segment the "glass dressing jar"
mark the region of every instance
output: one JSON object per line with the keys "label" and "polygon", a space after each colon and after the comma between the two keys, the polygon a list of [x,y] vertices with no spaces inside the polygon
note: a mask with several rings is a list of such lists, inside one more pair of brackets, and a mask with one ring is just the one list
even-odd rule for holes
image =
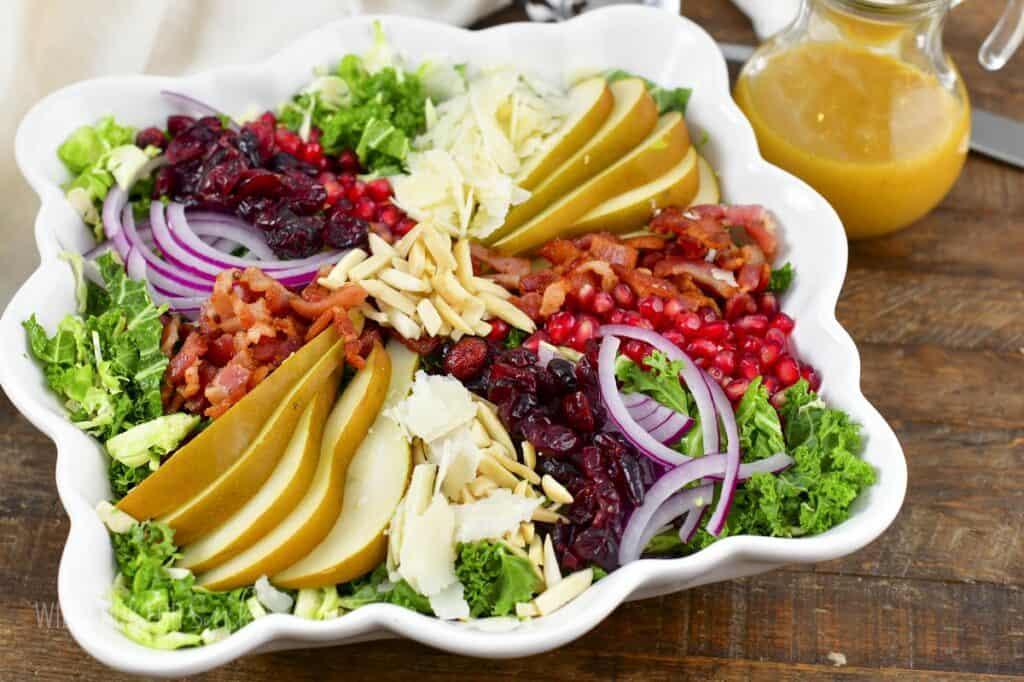
{"label": "glass dressing jar", "polygon": [[[956,68],[942,47],[942,29],[949,10],[961,0],[805,0],[794,23],[763,44],[743,68],[735,89],[735,98],[752,123],[764,158],[804,179],[828,199],[840,216],[851,239],[883,235],[906,226],[929,212],[949,191],[961,171],[969,145],[970,107],[967,92]],[[978,55],[986,69],[1000,69],[1024,37],[1024,0],[1009,0],[1006,12]]]}

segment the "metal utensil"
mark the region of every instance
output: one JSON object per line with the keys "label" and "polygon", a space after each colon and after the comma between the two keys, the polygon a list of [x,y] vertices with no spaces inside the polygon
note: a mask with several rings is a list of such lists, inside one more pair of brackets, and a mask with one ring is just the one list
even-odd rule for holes
{"label": "metal utensil", "polygon": [[[970,144],[971,150],[1015,166],[1024,169],[1024,123],[983,110],[975,108],[972,113],[972,128]],[[719,47],[727,61],[739,64],[745,63],[754,53],[755,48],[751,46],[731,43],[719,43]]]}

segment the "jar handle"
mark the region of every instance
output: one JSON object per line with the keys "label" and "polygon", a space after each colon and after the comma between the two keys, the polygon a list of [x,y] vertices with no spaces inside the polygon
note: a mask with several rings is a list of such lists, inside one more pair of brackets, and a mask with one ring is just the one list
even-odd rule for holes
{"label": "jar handle", "polygon": [[1004,13],[991,33],[984,42],[979,51],[978,57],[980,62],[987,70],[994,71],[1002,68],[1013,55],[1024,39],[1024,0],[1008,0]]}

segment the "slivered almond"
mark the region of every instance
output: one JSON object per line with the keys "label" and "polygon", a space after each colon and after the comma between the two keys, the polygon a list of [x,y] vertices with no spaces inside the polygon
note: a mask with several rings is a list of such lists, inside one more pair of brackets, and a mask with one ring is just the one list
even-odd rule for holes
{"label": "slivered almond", "polygon": [[429,292],[430,288],[429,284],[420,277],[405,273],[393,267],[391,267],[381,271],[378,275],[379,279],[400,291],[412,292],[416,293]]}
{"label": "slivered almond", "polygon": [[573,573],[559,581],[554,587],[549,587],[534,599],[533,603],[541,616],[547,615],[557,610],[584,592],[593,583],[593,571],[590,567]]}
{"label": "slivered almond", "polygon": [[469,488],[469,484],[465,484],[459,491],[461,502],[463,504],[467,504],[476,501],[476,497]]}
{"label": "slivered almond", "polygon": [[513,494],[519,496],[526,497],[529,489],[529,482],[525,480],[520,480],[517,484],[513,490]]}
{"label": "slivered almond", "polygon": [[550,535],[545,537],[543,545],[543,562],[545,583],[549,589],[562,580],[562,577]]}
{"label": "slivered almond", "polygon": [[389,265],[390,261],[390,256],[382,255],[367,258],[350,269],[348,273],[349,279],[356,282],[361,282],[372,277]]}
{"label": "slivered almond", "polygon": [[367,304],[363,304],[359,310],[365,317],[383,325],[387,325],[389,322],[387,314],[378,310]]}
{"label": "slivered almond", "polygon": [[530,519],[535,522],[546,523],[557,523],[566,519],[564,517],[544,507],[537,507],[534,511]]}
{"label": "slivered almond", "polygon": [[378,300],[378,302],[386,304],[393,307],[410,316],[415,315],[416,305],[414,301],[386,284],[378,280],[366,280],[360,283],[368,294]]}
{"label": "slivered almond", "polygon": [[487,337],[491,332],[493,328],[491,324],[487,322],[482,321],[473,326],[474,332],[477,335],[483,337]]}
{"label": "slivered almond", "polygon": [[529,333],[533,333],[536,329],[534,322],[523,312],[509,301],[499,298],[491,293],[481,292],[479,296],[486,308],[491,314],[520,329]]}
{"label": "slivered almond", "polygon": [[468,289],[472,288],[478,293],[489,293],[503,299],[508,299],[511,295],[508,291],[496,283],[486,278],[480,277],[474,277],[472,283],[472,287],[465,287]]}
{"label": "slivered almond", "polygon": [[436,336],[440,333],[443,323],[436,309],[429,299],[424,298],[419,301],[416,307],[416,311],[420,321],[427,332],[430,336]]}
{"label": "slivered almond", "polygon": [[481,422],[493,440],[499,443],[510,453],[514,453],[515,449],[510,436],[505,429],[493,408],[487,402],[482,399],[478,399],[477,412],[477,417]]}
{"label": "slivered almond", "polygon": [[455,272],[460,283],[468,292],[475,293],[477,290],[474,280],[470,243],[468,239],[459,239],[453,247],[453,253],[457,266],[456,264]]}
{"label": "slivered almond", "polygon": [[451,271],[439,271],[431,280],[434,290],[440,294],[453,308],[461,311],[467,304],[470,300],[471,296],[459,283],[457,279]]}
{"label": "slivered almond", "polygon": [[395,252],[401,257],[406,258],[414,244],[419,241],[424,231],[425,227],[425,223],[417,223],[409,232],[393,245]]}
{"label": "slivered almond", "polygon": [[535,617],[539,615],[535,605],[531,602],[521,602],[516,604],[516,616],[522,619]]}
{"label": "slivered almond", "polygon": [[479,471],[493,480],[502,487],[513,491],[519,480],[503,467],[493,458],[485,455],[480,461],[478,468]]}
{"label": "slivered almond", "polygon": [[532,443],[525,440],[521,442],[521,446],[524,464],[531,469],[535,469],[537,462],[537,455],[536,450]]}
{"label": "slivered almond", "polygon": [[339,288],[347,281],[351,269],[368,258],[368,254],[364,250],[356,248],[351,250],[343,256],[326,277],[319,278],[318,283],[325,287],[333,290]]}
{"label": "slivered almond", "polygon": [[499,443],[494,443],[483,451],[485,455],[492,457],[503,467],[520,478],[524,479],[535,485],[541,484],[543,479],[533,470],[507,456],[503,447]]}
{"label": "slivered almond", "polygon": [[472,334],[472,330],[465,322],[462,318],[442,296],[435,294],[431,300],[443,320],[449,323],[453,329],[465,334]]}
{"label": "slivered almond", "polygon": [[553,501],[562,504],[572,504],[574,500],[572,496],[565,487],[551,476],[546,473],[540,481],[542,489],[547,497]]}
{"label": "slivered almond", "polygon": [[397,256],[391,257],[390,266],[391,267],[403,273],[410,274],[408,262],[404,260]]}
{"label": "slivered almond", "polygon": [[388,320],[391,327],[397,331],[404,337],[410,339],[417,339],[421,336],[422,332],[421,328],[410,316],[395,308],[389,308],[387,312]]}
{"label": "slivered almond", "polygon": [[408,268],[410,273],[417,276],[423,276],[426,261],[425,250],[422,244],[418,242],[411,247],[407,257]]}
{"label": "slivered almond", "polygon": [[395,249],[382,238],[371,230],[368,235],[368,241],[370,250],[373,255],[386,255],[390,258],[395,256]]}
{"label": "slivered almond", "polygon": [[423,233],[423,242],[426,249],[433,261],[442,269],[448,271],[454,271],[457,266],[456,260],[452,253],[450,236],[431,227],[431,229],[425,229]]}
{"label": "slivered almond", "polygon": [[528,550],[528,555],[532,563],[539,566],[542,566],[544,562],[543,553],[543,544],[539,535],[534,534],[530,542]]}
{"label": "slivered almond", "polygon": [[479,498],[485,497],[493,490],[499,487],[494,481],[486,476],[478,476],[468,484],[470,492]]}
{"label": "slivered almond", "polygon": [[477,299],[470,298],[464,304],[461,310],[461,315],[468,325],[475,329],[482,322],[486,311],[483,304]]}
{"label": "slivered almond", "polygon": [[535,536],[535,525],[531,522],[524,522],[520,524],[520,531],[527,543],[531,543]]}
{"label": "slivered almond", "polygon": [[471,425],[470,429],[474,439],[474,444],[479,448],[487,448],[492,442],[490,437],[486,431],[485,427],[481,424],[479,420],[474,420]]}

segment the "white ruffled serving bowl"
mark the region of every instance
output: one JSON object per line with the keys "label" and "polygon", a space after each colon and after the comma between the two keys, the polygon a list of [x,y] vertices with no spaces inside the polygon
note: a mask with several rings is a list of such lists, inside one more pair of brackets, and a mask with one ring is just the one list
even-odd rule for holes
{"label": "white ruffled serving bowl", "polygon": [[59,188],[67,176],[54,151],[74,128],[110,113],[140,128],[163,120],[172,110],[159,93],[163,88],[187,93],[230,113],[277,106],[310,81],[313,67],[335,63],[343,55],[370,47],[372,16],[347,19],[322,27],[263,63],[221,69],[185,78],[130,76],[95,79],[62,89],[39,102],[23,120],[16,137],[17,164],[43,202],[34,227],[42,264],[17,292],[0,320],[0,383],[18,409],[57,444],[56,485],[71,525],[59,572],[58,587],[63,619],[83,649],[109,666],[141,675],[183,676],[210,669],[247,654],[292,648],[339,645],[399,635],[458,654],[495,658],[525,656],[558,647],[586,633],[625,600],[639,599],[768,571],[785,564],[824,562],[856,551],[879,536],[897,515],[905,493],[907,474],[903,452],[892,430],[861,393],[859,353],[833,314],[847,265],[847,246],[840,220],[825,200],[802,182],[761,159],[751,128],[730,97],[727,69],[716,45],[702,29],[686,19],[649,8],[620,6],[592,12],[562,24],[509,24],[477,32],[405,17],[379,17],[393,44],[414,61],[440,56],[481,64],[511,63],[556,79],[613,67],[631,70],[665,85],[694,88],[687,115],[695,139],[709,138],[702,151],[720,175],[725,201],[762,204],[774,211],[782,226],[780,262],[791,261],[798,273],[782,307],[799,322],[793,335],[801,354],[821,372],[825,400],[851,413],[863,426],[866,459],[878,470],[878,482],[857,499],[851,519],[822,535],[797,539],[732,536],[691,557],[667,560],[641,560],[617,570],[556,613],[503,632],[486,631],[479,625],[444,622],[390,605],[370,605],[331,621],[314,622],[287,615],[273,615],[257,620],[225,640],[209,646],[168,652],[145,649],[120,634],[105,610],[115,567],[107,532],[92,509],[109,495],[105,456],[98,443],[68,422],[62,407],[46,387],[42,372],[28,355],[21,322],[34,312],[49,330],[75,307],[71,270],[56,257],[64,249],[85,251],[92,239]]}

